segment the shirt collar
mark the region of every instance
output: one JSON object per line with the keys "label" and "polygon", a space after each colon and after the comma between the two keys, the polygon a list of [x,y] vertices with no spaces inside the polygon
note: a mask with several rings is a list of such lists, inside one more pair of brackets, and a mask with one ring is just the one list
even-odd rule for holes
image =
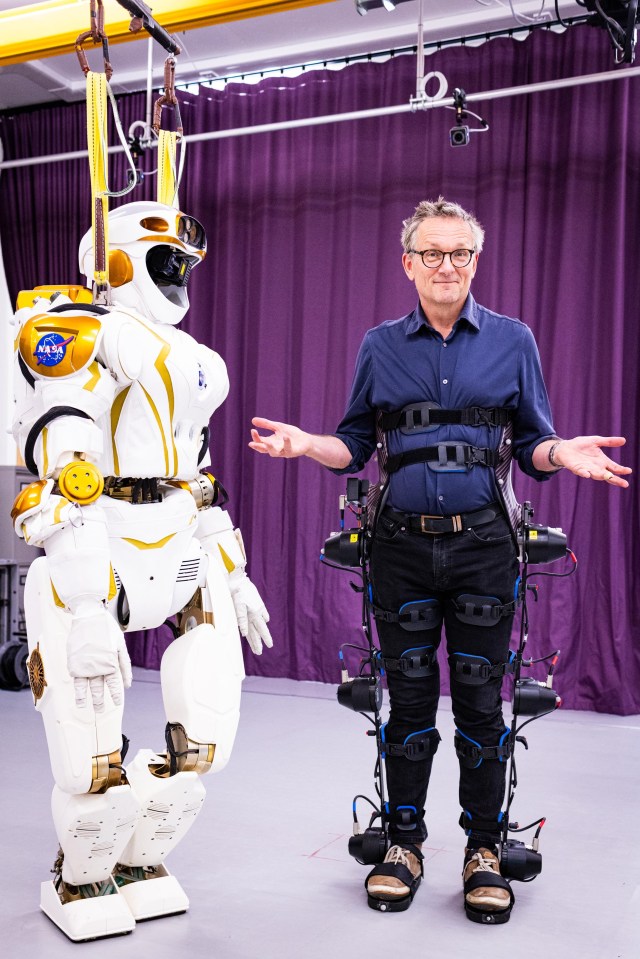
{"label": "shirt collar", "polygon": [[[456,322],[456,326],[462,319],[476,330],[479,330],[478,307],[470,291]],[[418,332],[422,327],[429,328],[428,322],[419,301],[413,313],[409,314],[406,325],[406,332],[409,334]]]}

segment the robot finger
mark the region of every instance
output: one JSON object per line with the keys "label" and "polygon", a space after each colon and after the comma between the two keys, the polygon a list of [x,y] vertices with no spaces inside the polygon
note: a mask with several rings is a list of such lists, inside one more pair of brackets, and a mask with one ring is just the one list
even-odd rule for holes
{"label": "robot finger", "polygon": [[88,692],[88,679],[85,677],[75,677],[74,680],[75,702],[77,707],[84,708],[87,706]]}
{"label": "robot finger", "polygon": [[273,648],[273,640],[267,625],[268,617],[261,614],[255,614],[250,617],[249,632],[254,634],[257,638],[263,642],[266,647]]}
{"label": "robot finger", "polygon": [[247,605],[235,596],[233,598],[238,628],[241,634],[244,638],[248,638],[249,627],[248,610]]}
{"label": "robot finger", "polygon": [[95,712],[98,713],[104,711],[104,698],[105,694],[104,690],[105,686],[104,676],[95,676],[88,679],[89,688]]}
{"label": "robot finger", "polygon": [[123,684],[124,688],[130,688],[132,683],[132,670],[131,661],[124,640],[118,650],[118,661]]}
{"label": "robot finger", "polygon": [[252,651],[256,655],[261,655],[262,653],[263,642],[260,634],[253,624],[248,625],[248,631],[246,637],[245,637]]}
{"label": "robot finger", "polygon": [[[122,704],[123,698],[123,678],[116,672],[105,675],[104,679],[114,705],[118,706]],[[104,699],[104,684],[103,686],[103,701]]]}

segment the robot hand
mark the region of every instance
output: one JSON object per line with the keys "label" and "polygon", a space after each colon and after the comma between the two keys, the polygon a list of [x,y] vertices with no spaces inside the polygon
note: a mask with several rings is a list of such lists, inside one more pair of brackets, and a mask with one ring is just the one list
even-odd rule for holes
{"label": "robot hand", "polygon": [[132,680],[131,664],[123,636],[118,626],[105,609],[101,608],[74,615],[68,639],[67,654],[67,667],[74,680],[76,706],[87,707],[89,691],[95,712],[104,711],[105,682],[113,702],[117,706],[123,702],[123,686],[128,689]]}
{"label": "robot hand", "polygon": [[269,615],[257,589],[242,568],[238,568],[231,573],[229,580],[229,586],[235,609],[239,630],[242,636],[246,638],[252,651],[256,655],[261,655],[263,646],[270,648],[274,645],[267,625]]}

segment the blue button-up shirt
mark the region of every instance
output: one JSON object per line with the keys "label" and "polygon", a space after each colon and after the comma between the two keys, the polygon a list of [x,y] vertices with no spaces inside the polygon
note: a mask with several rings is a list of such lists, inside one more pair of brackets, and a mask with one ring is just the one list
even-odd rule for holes
{"label": "blue button-up shirt", "polygon": [[[360,472],[376,449],[376,410],[394,412],[408,405],[430,401],[444,409],[461,409],[474,406],[508,408],[513,411],[513,453],[522,471],[536,479],[549,479],[549,474],[537,471],[532,464],[532,452],[539,443],[555,436],[538,350],[531,330],[520,321],[495,313],[477,304],[470,293],[456,322],[446,339],[429,324],[420,305],[410,314],[368,330],[360,347],[348,408],[335,434],[353,453],[350,465],[336,473]],[[430,462],[403,467],[391,476],[387,505],[404,512],[448,515],[478,509],[499,498],[493,469],[478,464],[461,472],[438,472]],[[404,435],[398,428],[387,433],[387,445],[390,454],[442,443],[460,443],[498,449],[501,427],[442,425]]]}

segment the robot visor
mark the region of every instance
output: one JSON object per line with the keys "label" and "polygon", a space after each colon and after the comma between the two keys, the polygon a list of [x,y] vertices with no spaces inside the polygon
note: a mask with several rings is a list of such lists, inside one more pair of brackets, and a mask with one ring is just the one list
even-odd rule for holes
{"label": "robot visor", "polygon": [[206,250],[206,237],[204,227],[195,218],[181,214],[177,219],[176,230],[176,236],[184,243],[199,250]]}
{"label": "robot visor", "polygon": [[167,285],[179,287],[186,287],[188,282],[191,270],[200,260],[196,257],[185,253],[171,246],[158,246],[153,247],[148,253],[146,260],[149,274],[156,285]]}

